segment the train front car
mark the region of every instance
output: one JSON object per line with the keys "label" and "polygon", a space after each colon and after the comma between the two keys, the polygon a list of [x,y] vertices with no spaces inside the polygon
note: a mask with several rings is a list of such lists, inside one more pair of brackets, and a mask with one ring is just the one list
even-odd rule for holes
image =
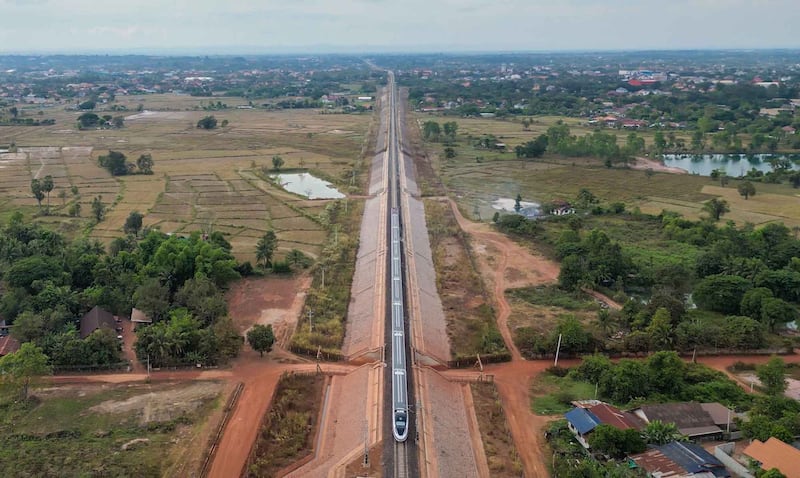
{"label": "train front car", "polygon": [[406,381],[405,370],[395,369],[393,373],[394,377],[394,395],[393,399],[394,413],[393,434],[396,441],[403,442],[408,438],[408,410],[405,393],[407,384]]}

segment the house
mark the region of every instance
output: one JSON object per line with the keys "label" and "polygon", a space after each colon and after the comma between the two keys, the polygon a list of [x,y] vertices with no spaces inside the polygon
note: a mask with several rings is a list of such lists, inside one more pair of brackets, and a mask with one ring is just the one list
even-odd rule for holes
{"label": "house", "polygon": [[765,470],[776,468],[788,478],[800,478],[800,450],[797,449],[774,437],[770,437],[765,443],[755,439],[742,453],[758,463],[761,468]]}
{"label": "house", "polygon": [[722,439],[723,431],[709,414],[698,402],[685,402],[683,403],[673,403],[650,405],[644,405],[631,411],[646,423],[656,420],[666,423],[674,423],[681,434],[686,436],[693,440],[711,440]]}
{"label": "house", "polygon": [[727,478],[732,477],[730,473],[719,460],[710,453],[698,445],[692,443],[672,442],[667,444],[653,447],[642,453],[630,457],[631,463],[645,470],[652,478]]}
{"label": "house", "polygon": [[144,312],[136,308],[133,308],[131,314],[131,322],[138,325],[142,323],[151,324],[153,320],[147,316]]}
{"label": "house", "polygon": [[[700,406],[711,418],[714,424],[725,432],[736,432],[738,427],[733,419],[738,417],[741,418],[745,415],[736,412],[718,403],[714,402],[715,403],[701,403]],[[730,439],[737,439],[741,437],[737,436]]]}
{"label": "house", "polygon": [[16,352],[20,347],[20,343],[15,339],[9,335],[4,336],[0,337],[0,357]]}
{"label": "house", "polygon": [[588,437],[597,426],[603,424],[611,426],[621,430],[632,429],[641,429],[644,425],[639,419],[629,412],[624,412],[606,403],[601,402],[587,407],[579,406],[565,414],[568,423],[568,427],[576,437],[578,441],[584,448],[589,449]]}
{"label": "house", "polygon": [[84,339],[100,328],[107,328],[113,331],[116,329],[116,322],[113,315],[109,312],[97,306],[96,306],[85,314],[80,321],[80,335],[81,339]]}

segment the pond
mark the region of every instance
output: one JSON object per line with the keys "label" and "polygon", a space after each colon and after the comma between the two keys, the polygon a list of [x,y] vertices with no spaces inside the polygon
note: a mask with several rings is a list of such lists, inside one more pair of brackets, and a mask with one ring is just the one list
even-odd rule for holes
{"label": "pond", "polygon": [[316,177],[308,173],[280,173],[272,176],[285,190],[312,199],[336,199],[343,198],[346,196],[340,192],[329,182]]}
{"label": "pond", "polygon": [[737,177],[745,175],[748,171],[755,169],[765,173],[773,170],[772,165],[768,162],[772,159],[787,158],[792,160],[792,169],[800,170],[800,164],[798,155],[785,156],[781,155],[759,154],[706,154],[702,155],[686,154],[664,154],[663,161],[665,166],[683,169],[690,173],[709,177],[714,169],[723,170],[728,176]]}

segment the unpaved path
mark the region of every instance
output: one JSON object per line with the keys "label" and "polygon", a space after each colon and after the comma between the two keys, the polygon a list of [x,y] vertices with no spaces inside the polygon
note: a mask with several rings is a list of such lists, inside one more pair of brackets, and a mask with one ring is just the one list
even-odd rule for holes
{"label": "unpaved path", "polygon": [[485,223],[473,222],[464,218],[454,201],[449,200],[452,210],[461,229],[471,235],[474,241],[473,248],[479,255],[483,276],[489,278],[494,286],[493,291],[494,301],[497,311],[497,324],[506,345],[511,352],[513,361],[524,360],[513,340],[513,336],[508,326],[508,318],[512,310],[505,296],[505,290],[509,287],[519,287],[553,283],[557,281],[559,270],[558,264],[540,255],[535,255],[506,236],[493,230]]}

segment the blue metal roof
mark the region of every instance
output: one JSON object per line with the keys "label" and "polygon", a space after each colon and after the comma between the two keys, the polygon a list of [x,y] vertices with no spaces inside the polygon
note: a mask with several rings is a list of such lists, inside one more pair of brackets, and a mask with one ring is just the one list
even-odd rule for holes
{"label": "blue metal roof", "polygon": [[710,453],[700,446],[693,443],[677,442],[669,442],[671,443],[655,447],[664,455],[687,471],[691,473],[712,472],[715,477],[725,478],[730,477],[730,474],[721,462]]}
{"label": "blue metal roof", "polygon": [[590,411],[587,409],[578,407],[571,410],[565,414],[565,417],[572,426],[582,435],[591,431],[602,422]]}

